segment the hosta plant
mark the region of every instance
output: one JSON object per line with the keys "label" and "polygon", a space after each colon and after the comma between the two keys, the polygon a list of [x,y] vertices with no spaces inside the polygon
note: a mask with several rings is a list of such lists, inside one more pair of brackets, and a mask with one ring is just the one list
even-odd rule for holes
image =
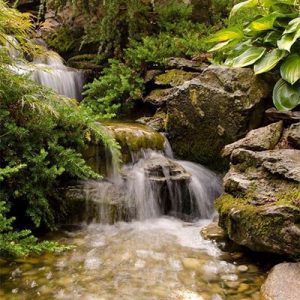
{"label": "hosta plant", "polygon": [[254,69],[255,74],[260,74],[271,71],[275,71],[279,73],[281,77],[274,86],[273,95],[273,100],[275,107],[279,110],[291,110],[297,107],[300,103],[300,0],[248,0],[235,5],[232,9],[229,18],[237,15],[241,10],[250,9],[256,9],[257,15],[247,21],[242,28],[234,26],[220,30],[209,38],[208,42],[213,43],[213,47],[209,50],[212,52],[221,52],[221,63],[231,67],[244,67],[252,65]]}

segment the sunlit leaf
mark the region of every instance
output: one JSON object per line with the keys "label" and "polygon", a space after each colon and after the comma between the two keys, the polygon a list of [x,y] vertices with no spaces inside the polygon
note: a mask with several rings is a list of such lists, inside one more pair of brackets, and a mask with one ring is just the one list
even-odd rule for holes
{"label": "sunlit leaf", "polygon": [[295,83],[300,79],[300,57],[297,53],[289,55],[282,65],[280,69],[281,77],[286,81],[293,85]]}
{"label": "sunlit leaf", "polygon": [[251,22],[250,26],[249,26],[251,30],[256,31],[260,31],[269,30],[273,28],[274,24],[275,21],[280,14],[274,13],[267,16],[257,19],[252,22]]}
{"label": "sunlit leaf", "polygon": [[254,70],[255,74],[259,74],[267,72],[273,69],[278,63],[281,59],[287,55],[287,53],[286,51],[277,49],[273,49],[272,51],[268,53],[264,56],[258,61],[256,63],[254,66]]}
{"label": "sunlit leaf", "polygon": [[288,25],[283,33],[283,34],[287,34],[292,33],[298,30],[300,25],[300,17],[296,17],[298,18],[295,18],[288,23]]}
{"label": "sunlit leaf", "polygon": [[232,67],[244,67],[253,64],[263,56],[266,51],[266,49],[262,47],[252,47],[250,48],[241,54],[237,57],[233,59]]}
{"label": "sunlit leaf", "polygon": [[222,42],[217,44],[212,48],[209,50],[207,51],[210,52],[211,52],[223,50],[233,47],[235,44],[236,46],[237,41],[235,40],[227,40],[229,41]]}
{"label": "sunlit leaf", "polygon": [[293,86],[288,83],[285,80],[281,79],[275,84],[273,91],[273,102],[276,108],[281,111],[286,111],[294,109],[294,108],[300,104],[300,88],[297,86]]}
{"label": "sunlit leaf", "polygon": [[229,18],[230,18],[238,12],[239,10],[247,8],[251,8],[255,7],[258,3],[258,0],[246,0],[248,1],[244,1],[235,5],[234,6],[231,11],[230,14]]}
{"label": "sunlit leaf", "polygon": [[229,40],[238,39],[242,39],[244,36],[244,34],[242,30],[236,27],[230,27],[232,28],[223,29],[217,32],[210,37],[210,38],[206,41],[210,43],[219,42],[224,42]]}
{"label": "sunlit leaf", "polygon": [[290,53],[291,48],[296,41],[300,36],[300,30],[299,28],[296,32],[283,35],[282,37],[277,43],[279,49],[289,51]]}

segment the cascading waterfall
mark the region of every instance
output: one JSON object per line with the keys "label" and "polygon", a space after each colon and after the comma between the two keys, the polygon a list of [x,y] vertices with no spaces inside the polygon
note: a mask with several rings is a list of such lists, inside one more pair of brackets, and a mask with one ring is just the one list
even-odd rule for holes
{"label": "cascading waterfall", "polygon": [[[131,157],[132,161],[125,165],[119,173],[112,173],[106,180],[98,181],[84,181],[82,187],[82,191],[86,200],[86,220],[104,223],[112,223],[116,221],[137,219],[138,220],[144,220],[161,216],[166,214],[189,220],[211,217],[213,210],[213,200],[220,195],[222,191],[221,179],[215,174],[202,166],[191,162],[176,160],[173,157],[172,151],[167,139],[165,139],[165,151],[160,151],[148,149],[142,149],[137,152],[132,152]],[[109,168],[116,169],[109,164]]]}
{"label": "cascading waterfall", "polygon": [[83,72],[72,68],[66,67],[63,62],[63,59],[56,53],[51,52],[46,55],[35,58],[33,62],[34,66],[34,69],[32,73],[32,79],[36,81],[42,85],[49,87],[56,91],[57,93],[74,99],[81,100],[81,93],[84,82],[84,77]]}
{"label": "cascading waterfall", "polygon": [[32,63],[25,64],[21,57],[24,55],[17,50],[18,41],[13,37],[8,37],[6,47],[8,50],[9,54],[16,62],[14,66],[10,66],[12,70],[20,74],[30,74],[32,79],[40,84],[51,88],[59,94],[73,99],[81,100],[82,96],[81,94],[84,82],[84,75],[82,71],[65,66],[62,58],[55,52],[48,50],[45,42],[38,39],[34,41],[37,44],[44,50],[44,54],[33,58]]}

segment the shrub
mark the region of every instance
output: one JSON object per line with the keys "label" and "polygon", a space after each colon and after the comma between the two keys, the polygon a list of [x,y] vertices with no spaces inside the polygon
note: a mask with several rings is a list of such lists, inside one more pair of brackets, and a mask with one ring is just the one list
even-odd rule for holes
{"label": "shrub", "polygon": [[224,29],[214,34],[208,41],[217,44],[210,50],[222,52],[225,58],[222,62],[226,65],[233,67],[243,67],[253,65],[255,74],[260,74],[274,70],[280,72],[281,78],[276,84],[273,91],[273,103],[278,110],[289,110],[293,109],[300,104],[300,57],[298,52],[300,44],[300,29],[299,4],[293,0],[275,0],[271,1],[267,0],[247,0],[234,6],[231,12],[231,18],[238,12],[248,8],[255,9],[256,13],[244,24],[243,28],[236,26]]}
{"label": "shrub", "polygon": [[141,98],[143,89],[143,81],[134,70],[117,60],[109,60],[109,67],[105,68],[100,77],[91,83],[86,85],[84,94],[85,96],[83,104],[91,109],[103,118],[110,118],[115,116],[123,108],[124,110],[126,105],[130,104],[125,100],[133,100]]}

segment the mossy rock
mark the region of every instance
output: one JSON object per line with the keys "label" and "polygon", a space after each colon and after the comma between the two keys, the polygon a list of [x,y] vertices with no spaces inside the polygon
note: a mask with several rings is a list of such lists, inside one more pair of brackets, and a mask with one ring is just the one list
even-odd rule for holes
{"label": "mossy rock", "polygon": [[117,141],[120,145],[124,163],[131,161],[132,154],[137,153],[142,150],[149,149],[160,151],[164,150],[165,139],[163,135],[159,133],[147,126],[141,124],[135,123],[126,123],[110,122],[104,123],[112,133]]}
{"label": "mossy rock", "polygon": [[252,205],[252,195],[248,195],[242,198],[238,198],[228,194],[224,194],[215,201],[215,206],[219,213],[219,224],[226,232],[230,239],[241,245],[245,246],[254,251],[268,252],[287,255],[296,258],[300,258],[300,190],[298,186],[282,193],[278,193],[276,200],[268,204],[267,200],[265,205]]}
{"label": "mossy rock", "polygon": [[167,116],[166,128],[171,145],[176,155],[181,158],[194,161],[208,166],[213,169],[224,170],[228,165],[228,160],[222,158],[220,153],[224,146],[233,142],[246,135],[248,131],[259,126],[263,117],[264,107],[264,99],[269,95],[269,89],[266,83],[261,79],[255,76],[252,70],[247,68],[239,69],[234,69],[218,66],[210,66],[198,77],[186,82],[170,95],[167,101]]}
{"label": "mossy rock", "polygon": [[181,70],[175,69],[171,69],[173,70],[168,70],[166,73],[156,76],[155,80],[155,84],[160,85],[172,86],[172,87],[181,85],[186,81],[190,80],[200,75],[199,74],[199,73],[188,72]]}

